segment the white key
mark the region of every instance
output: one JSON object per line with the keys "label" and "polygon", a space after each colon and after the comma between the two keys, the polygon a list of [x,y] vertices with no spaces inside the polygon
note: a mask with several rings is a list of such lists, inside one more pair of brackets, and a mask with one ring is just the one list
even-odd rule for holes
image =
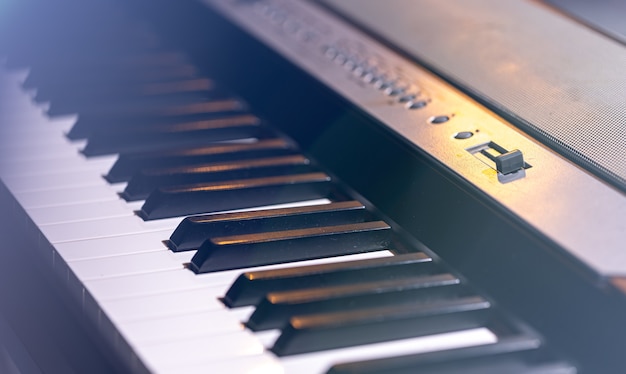
{"label": "white key", "polygon": [[81,221],[88,221],[115,217],[130,216],[134,214],[129,204],[122,200],[118,199],[104,202],[100,201],[96,202],[79,203],[60,206],[33,208],[28,209],[28,214],[38,226]]}
{"label": "white key", "polygon": [[87,171],[76,171],[66,172],[48,175],[23,175],[3,178],[6,185],[10,188],[13,193],[53,190],[81,187],[85,187],[98,186],[103,184],[101,174],[88,169]]}
{"label": "white key", "polygon": [[137,234],[107,237],[60,243],[55,244],[56,249],[67,263],[75,261],[126,255],[140,253],[162,251],[165,245],[160,241],[167,239],[173,233],[171,229],[149,232],[144,232]]}
{"label": "white key", "polygon": [[220,358],[208,360],[205,362],[200,361],[192,363],[182,363],[171,366],[166,365],[159,368],[159,374],[177,374],[182,373],[191,374],[222,373],[259,374],[284,374],[284,369],[278,359],[269,354],[256,355],[240,357],[233,359],[222,359]]}
{"label": "white key", "polygon": [[[0,155],[2,159],[9,163],[12,162],[17,162],[22,160],[43,159],[65,157],[70,157],[78,155],[78,150],[67,146],[60,147],[58,146],[50,146],[46,147],[34,147],[12,148],[0,148]],[[47,172],[41,170],[32,170],[33,173]],[[24,173],[20,170],[16,170],[15,173]],[[9,171],[13,171],[11,168]]]}
{"label": "white key", "polygon": [[112,187],[105,185],[80,187],[45,191],[43,193],[39,191],[23,192],[17,192],[13,195],[27,211],[31,208],[36,208],[69,205],[85,202],[92,202],[116,200],[119,199]]}
{"label": "white key", "polygon": [[204,311],[193,314],[186,314],[173,316],[157,319],[149,319],[140,321],[126,322],[121,322],[117,325],[124,330],[127,335],[137,336],[133,341],[140,342],[145,345],[154,345],[171,341],[204,336],[209,336],[230,333],[242,332],[245,328],[241,323],[239,319],[223,310],[215,311]]}
{"label": "white key", "polygon": [[[215,283],[214,279],[196,276],[191,271],[173,270],[165,271],[110,278],[84,281],[84,285],[93,295],[97,295],[99,301],[102,305],[107,300],[148,295],[185,290],[194,289],[208,286]],[[223,285],[224,281],[220,281],[217,286]]]}
{"label": "white key", "polygon": [[158,251],[133,254],[75,261],[71,263],[71,268],[80,279],[84,281],[105,278],[169,270],[184,270],[183,263],[189,261],[191,257],[191,252],[174,253],[164,248]]}
{"label": "white key", "polygon": [[[120,322],[129,322],[168,316],[194,313],[203,311],[218,310],[224,311],[226,308],[217,298],[207,297],[207,293],[206,289],[201,288],[160,294],[112,300],[105,303],[107,314],[116,316],[116,320]],[[220,287],[219,292],[223,294],[223,288]]]}
{"label": "white key", "polygon": [[141,233],[169,229],[173,231],[183,218],[164,219],[146,222],[134,215],[129,216],[105,218],[100,220],[81,221],[46,225],[41,226],[41,230],[49,241],[54,244],[72,241],[100,238]]}
{"label": "white key", "polygon": [[[1,147],[5,149],[12,149],[16,150],[24,148],[33,149],[47,149],[58,146],[63,146],[66,144],[78,144],[80,143],[75,143],[69,139],[57,136],[34,136],[27,132],[22,132],[20,133],[16,133],[12,135],[12,142],[8,142],[2,143]],[[20,126],[17,124],[13,124],[13,126]]]}
{"label": "white key", "polygon": [[[263,347],[252,334],[245,330],[237,333],[231,333],[166,342],[161,344],[145,346],[139,345],[134,345],[139,355],[145,358],[147,362],[158,367],[172,367],[184,364],[189,365],[200,362],[205,362],[210,359],[223,360],[230,358],[237,359],[249,356],[262,354],[264,351]],[[132,345],[133,343],[132,338],[128,337]]]}
{"label": "white key", "polygon": [[57,152],[60,154],[50,155],[44,155],[40,153],[24,155],[19,155],[23,157],[18,157],[14,154],[0,160],[0,170],[7,170],[6,175],[10,175],[31,174],[50,169],[59,167],[63,167],[63,165],[81,165],[86,161],[83,156],[74,152],[67,152],[67,147],[65,148],[66,152]]}
{"label": "white key", "polygon": [[[59,136],[71,130],[79,116],[75,115],[61,116],[53,118],[44,117],[42,113],[38,112],[31,116],[25,121],[20,123],[19,126],[7,126],[2,129],[2,134],[13,137],[14,136],[19,136],[23,134],[27,134],[38,137],[46,137]],[[18,118],[14,120],[21,120]]]}
{"label": "white key", "polygon": [[[100,176],[108,172],[118,158],[115,156],[106,156],[90,159],[86,159],[81,155],[74,151],[68,152],[68,148],[64,147],[46,154],[41,153],[42,159],[20,158],[19,155],[14,153],[14,156],[7,156],[4,163],[6,169],[5,176],[20,176],[37,175],[42,176],[74,172],[91,171],[95,174]],[[100,177],[102,184],[106,186],[107,182]]]}

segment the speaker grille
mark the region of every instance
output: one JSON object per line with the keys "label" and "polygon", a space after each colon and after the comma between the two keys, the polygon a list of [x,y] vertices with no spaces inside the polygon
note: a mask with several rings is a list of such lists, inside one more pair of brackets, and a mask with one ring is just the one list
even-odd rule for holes
{"label": "speaker grille", "polygon": [[508,117],[517,125],[569,158],[626,190],[626,46],[592,30],[537,2],[486,0],[465,1],[409,0],[342,0],[327,2],[357,22],[416,58]]}

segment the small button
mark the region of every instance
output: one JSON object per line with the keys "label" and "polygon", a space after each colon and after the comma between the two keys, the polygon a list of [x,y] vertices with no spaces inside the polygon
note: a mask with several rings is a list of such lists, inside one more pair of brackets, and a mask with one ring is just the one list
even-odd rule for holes
{"label": "small button", "polygon": [[384,93],[389,96],[396,96],[404,92],[405,90],[405,88],[404,87],[400,87],[393,85],[391,85],[385,89]]}
{"label": "small button", "polygon": [[362,78],[362,80],[366,83],[373,83],[377,78],[378,80],[378,75],[375,73],[371,71],[369,72],[367,72]]}
{"label": "small button", "polygon": [[373,82],[374,87],[380,90],[384,90],[391,86],[392,84],[392,82],[388,80],[384,77],[380,77]]}
{"label": "small button", "polygon": [[406,104],[406,108],[411,110],[418,109],[425,107],[428,104],[427,101],[423,100],[420,100],[416,101],[410,101]]}
{"label": "small button", "polygon": [[355,61],[351,59],[347,59],[343,65],[346,70],[351,71],[356,67],[356,65]]}
{"label": "small button", "polygon": [[334,60],[336,63],[342,65],[347,61],[347,57],[343,54],[342,53],[338,53],[335,57]]}
{"label": "small button", "polygon": [[461,140],[470,138],[474,135],[473,132],[467,131],[461,131],[463,132],[459,132],[454,135],[454,138],[457,139]]}
{"label": "small button", "polygon": [[450,117],[445,115],[440,115],[442,116],[435,116],[428,119],[428,122],[432,124],[441,124],[449,121],[450,119]]}
{"label": "small button", "polygon": [[398,101],[401,103],[405,103],[413,100],[418,96],[414,94],[404,94],[406,95],[401,95],[398,99]]}
{"label": "small button", "polygon": [[325,47],[324,54],[326,57],[332,60],[333,59],[337,56],[338,51],[334,47],[328,46],[329,47]]}
{"label": "small button", "polygon": [[358,64],[360,65],[355,66],[354,70],[352,71],[355,76],[359,77],[363,77],[366,73],[366,67],[362,65]]}

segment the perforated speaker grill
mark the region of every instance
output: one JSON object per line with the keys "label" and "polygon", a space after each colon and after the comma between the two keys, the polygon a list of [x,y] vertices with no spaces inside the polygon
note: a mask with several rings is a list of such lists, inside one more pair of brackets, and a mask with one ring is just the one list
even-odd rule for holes
{"label": "perforated speaker grill", "polygon": [[626,190],[626,46],[594,31],[535,1],[505,0],[444,1],[434,0],[391,0],[383,2],[375,0],[339,0],[326,2],[382,38],[392,43],[494,107],[520,127],[593,172],[610,180],[621,189]]}

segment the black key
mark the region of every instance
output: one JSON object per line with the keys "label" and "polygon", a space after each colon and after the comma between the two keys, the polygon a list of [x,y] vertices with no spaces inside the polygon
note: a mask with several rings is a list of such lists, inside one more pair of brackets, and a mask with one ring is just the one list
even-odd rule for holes
{"label": "black key", "polygon": [[[222,99],[197,102],[186,104],[173,104],[161,106],[157,108],[152,107],[128,106],[129,111],[120,113],[81,113],[77,121],[66,135],[71,140],[88,138],[94,135],[101,136],[117,136],[121,133],[138,133],[154,131],[180,131],[185,128],[196,126],[200,123],[217,119],[229,113],[233,114],[240,113],[246,110],[246,105],[238,99]],[[255,118],[255,122],[260,122],[257,118],[251,115],[241,114],[237,117],[246,117]]]}
{"label": "black key", "polygon": [[[210,89],[211,85],[206,79],[198,79],[191,81],[154,83],[152,84],[136,85],[121,84],[107,86],[89,90],[81,89],[73,89],[65,87],[57,90],[38,90],[35,101],[52,101],[47,113],[51,116],[73,113],[81,113],[81,115],[89,115],[93,113],[105,115],[127,113],[140,108],[146,111],[153,111],[161,107],[175,104],[180,105],[216,100],[227,98],[229,94],[217,89]],[[206,82],[207,89],[193,89],[195,81],[200,83]],[[118,125],[113,128],[119,129]]]}
{"label": "black key", "polygon": [[466,287],[460,285],[460,280],[450,274],[437,275],[371,282],[366,279],[359,283],[347,285],[320,287],[302,290],[275,292],[270,293],[259,303],[247,322],[246,326],[254,331],[282,328],[288,323],[289,319],[295,316],[301,317],[316,314],[355,311],[384,306],[395,306],[408,303],[415,303],[419,301],[426,303],[435,300],[452,299],[470,295]]}
{"label": "black key", "polygon": [[346,201],[320,205],[243,212],[229,213],[190,217],[185,218],[179,225],[166,243],[171,250],[175,252],[197,249],[204,241],[210,237],[227,236],[302,228],[338,225],[336,224],[362,222],[373,217],[366,210],[364,205],[356,201]]}
{"label": "black key", "polygon": [[[79,113],[84,117],[94,116],[103,117],[109,117],[109,125],[97,127],[89,133],[89,137],[95,134],[109,133],[118,131],[122,132],[133,128],[133,122],[138,116],[134,114],[130,115],[130,119],[122,117],[127,113],[141,110],[150,113],[163,106],[177,104],[188,104],[212,100],[219,100],[228,94],[218,91],[208,91],[204,92],[188,92],[159,95],[140,95],[129,92],[125,94],[120,94],[113,92],[111,94],[85,93],[78,98],[55,93],[50,93],[54,98],[42,100],[51,102],[46,114],[51,117]],[[139,118],[135,123],[141,123]],[[149,114],[150,118],[154,116]],[[110,118],[115,116],[119,118]]]}
{"label": "black key", "polygon": [[89,140],[82,153],[87,156],[92,156],[130,152],[152,152],[173,147],[198,146],[214,142],[228,141],[261,137],[266,137],[274,133],[269,128],[262,126],[256,117],[248,115],[220,118],[215,118],[202,121],[190,122],[164,126],[155,126],[151,129],[143,131],[112,133],[90,136]]}
{"label": "black key", "polygon": [[197,273],[201,273],[265,265],[366,252],[384,249],[390,245],[391,228],[384,221],[374,221],[362,223],[264,233],[213,238],[206,241],[202,244],[192,259],[189,268]]}
{"label": "black key", "polygon": [[432,259],[422,252],[380,258],[295,267],[263,271],[247,272],[240,275],[229,289],[222,300],[228,307],[237,307],[257,304],[264,298],[267,293],[311,288],[330,285],[347,285],[365,281],[378,281],[399,279],[416,276],[440,273],[442,269],[432,262]]}
{"label": "black key", "polygon": [[430,303],[419,303],[369,309],[358,311],[329,313],[302,317],[293,317],[284,329],[271,350],[279,356],[311,352],[414,337],[481,327],[487,323],[492,313],[489,301],[477,296],[451,300],[437,301]]}
{"label": "black key", "polygon": [[[524,335],[501,338],[497,343],[420,354],[416,354],[363,361],[359,362],[338,364],[333,366],[327,374],[372,374],[379,373],[401,374],[425,373],[430,374],[439,373],[465,373],[469,361],[482,358],[495,363],[499,360],[499,356],[538,350],[541,346],[541,340],[537,337]],[[493,368],[483,368],[482,373],[509,373],[509,370],[489,370],[496,368],[495,364]],[[440,369],[448,371],[437,371],[437,366],[442,364],[449,367]]]}
{"label": "black key", "polygon": [[185,61],[185,57],[181,55],[174,60],[174,53],[129,51],[131,52],[119,52],[112,58],[103,58],[99,56],[91,56],[81,53],[65,56],[55,61],[54,55],[46,58],[44,64],[39,64],[35,61],[31,66],[30,73],[23,84],[24,88],[34,88],[38,90],[37,95],[43,94],[42,99],[46,97],[51,92],[63,92],[99,90],[103,88],[114,87],[123,87],[132,84],[159,82],[180,79],[191,79],[197,76],[197,70]]}
{"label": "black key", "polygon": [[171,186],[215,182],[239,179],[295,174],[318,171],[310,163],[309,159],[301,155],[289,155],[277,157],[249,159],[197,165],[145,170],[137,174],[130,180],[125,189],[120,195],[128,201],[133,201],[146,199],[152,191],[158,188]]}
{"label": "black key", "polygon": [[233,98],[226,97],[213,100],[196,101],[188,103],[173,103],[169,105],[163,105],[157,108],[151,106],[129,105],[124,111],[116,112],[108,112],[109,108],[103,107],[101,111],[95,110],[86,114],[95,115],[106,117],[110,116],[114,119],[123,119],[127,116],[131,120],[139,120],[143,118],[168,117],[179,117],[210,114],[217,113],[240,112],[246,109],[246,105],[241,101]]}
{"label": "black key", "polygon": [[146,168],[188,166],[211,162],[217,162],[246,159],[260,157],[267,157],[296,154],[295,146],[290,142],[281,138],[270,138],[251,143],[216,144],[207,146],[168,150],[155,153],[121,154],[116,162],[104,178],[111,183],[116,183],[130,180],[133,175]]}
{"label": "black key", "polygon": [[113,86],[118,84],[121,76],[126,84],[130,83],[139,84],[163,82],[192,79],[198,77],[197,69],[191,65],[184,63],[170,66],[164,66],[148,67],[140,69],[133,69],[132,73],[128,71],[117,69],[99,69],[97,74],[67,74],[63,75],[45,66],[31,69],[22,86],[27,89],[38,88],[47,88],[53,90],[57,90],[69,86],[77,86],[81,85],[88,86]]}
{"label": "black key", "polygon": [[165,218],[215,212],[238,209],[324,198],[331,193],[331,178],[323,173],[308,173],[303,174],[227,181],[185,186],[163,188],[153,191],[137,214],[145,220]]}
{"label": "black key", "polygon": [[[118,82],[98,82],[98,84],[91,84],[77,83],[75,87],[61,86],[37,87],[36,101],[44,101],[61,98],[71,100],[79,103],[84,102],[85,97],[90,100],[95,99],[103,99],[108,102],[114,100],[121,101],[133,98],[167,96],[177,94],[204,92],[214,91],[216,87],[214,82],[206,78],[199,78],[149,82],[128,82],[124,76],[124,79]],[[109,79],[114,79],[117,77],[113,76]],[[56,105],[53,101],[52,105]]]}
{"label": "black key", "polygon": [[202,92],[216,89],[215,88],[215,84],[211,79],[205,78],[196,78],[192,79],[179,80],[171,81],[146,83],[139,87],[139,93],[143,95],[159,95],[175,93],[190,92]]}
{"label": "black key", "polygon": [[332,374],[347,373],[378,373],[401,374],[479,374],[492,373],[497,374],[501,373],[512,374],[575,374],[579,372],[573,364],[563,360],[559,360],[545,354],[540,350],[525,350],[525,351],[501,353],[487,356],[480,356],[457,360],[426,364],[417,363],[417,365],[400,367],[392,364],[384,367],[380,364],[367,367],[344,366],[337,370],[333,368],[327,373]]}

